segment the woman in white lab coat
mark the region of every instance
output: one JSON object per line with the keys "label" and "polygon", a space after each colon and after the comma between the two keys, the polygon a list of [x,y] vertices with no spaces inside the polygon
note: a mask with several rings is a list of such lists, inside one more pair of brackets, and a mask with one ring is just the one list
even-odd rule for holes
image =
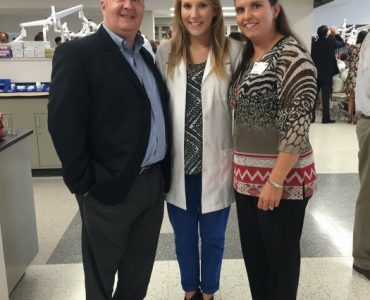
{"label": "woman in white lab coat", "polygon": [[[218,290],[226,227],[230,206],[234,199],[232,183],[232,160],[233,156],[232,127],[232,113],[227,100],[227,92],[232,73],[236,68],[243,44],[225,37],[222,10],[219,0],[175,0],[174,37],[160,46],[157,51],[156,62],[167,85],[170,95],[170,110],[172,121],[173,149],[172,186],[167,197],[169,217],[175,233],[176,252],[180,268],[182,286],[185,292],[185,299],[213,299],[213,294]],[[201,254],[198,249],[198,231],[201,239]]]}

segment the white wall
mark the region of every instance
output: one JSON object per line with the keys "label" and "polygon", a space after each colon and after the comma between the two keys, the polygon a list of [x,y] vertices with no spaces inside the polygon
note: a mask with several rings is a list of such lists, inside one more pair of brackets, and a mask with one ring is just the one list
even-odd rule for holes
{"label": "white wall", "polygon": [[8,292],[7,279],[6,275],[5,264],[2,239],[1,229],[1,225],[0,228],[0,300],[8,300]]}
{"label": "white wall", "polygon": [[[311,41],[311,30],[313,22],[313,0],[280,0],[285,10],[291,26],[294,31],[301,40],[305,45],[307,49],[310,49]],[[162,18],[156,18],[156,24],[165,25],[171,24],[171,18]],[[225,17],[225,25],[236,24],[235,18],[231,17]]]}
{"label": "white wall", "polygon": [[140,29],[141,32],[150,40],[154,40],[154,16],[152,11],[145,11],[142,23]]}
{"label": "white wall", "polygon": [[280,0],[283,7],[289,20],[289,22],[295,34],[299,37],[309,51],[311,48],[311,38],[312,32],[311,32],[313,21],[313,0]]}
{"label": "white wall", "polygon": [[317,28],[321,25],[335,26],[339,26],[343,20],[343,19],[347,18],[347,24],[370,24],[370,0],[335,0],[335,1],[322,6],[315,9],[314,14],[314,22],[312,32],[315,33]]}

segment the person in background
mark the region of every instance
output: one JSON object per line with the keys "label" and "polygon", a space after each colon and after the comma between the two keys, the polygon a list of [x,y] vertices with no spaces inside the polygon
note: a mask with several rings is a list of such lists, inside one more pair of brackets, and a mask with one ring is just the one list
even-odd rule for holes
{"label": "person in background", "polygon": [[9,43],[9,35],[5,32],[0,32],[0,44],[3,43]]}
{"label": "person in background", "polygon": [[[48,111],[48,125],[53,142],[62,164],[64,181],[71,192],[75,194],[79,205],[82,222],[82,254],[85,277],[86,300],[106,300],[117,299],[141,300],[145,298],[154,262],[164,209],[164,192],[168,191],[170,183],[170,147],[167,104],[168,96],[165,85],[152,57],[143,46],[143,38],[138,32],[144,13],[144,0],[101,0],[100,4],[103,15],[103,23],[97,32],[87,37],[61,44],[56,49],[54,55]],[[118,278],[116,289],[113,291],[116,273]]]}
{"label": "person in background", "polygon": [[329,29],[329,34],[328,38],[329,38],[335,41],[336,47],[336,49],[339,49],[345,47],[345,42],[341,36],[341,35],[337,33],[337,30],[335,26],[331,26]]}
{"label": "person in background", "polygon": [[153,40],[149,40],[153,53],[156,54],[157,50],[157,43]]}
{"label": "person in background", "polygon": [[354,117],[355,96],[355,92],[357,72],[357,66],[359,58],[359,54],[362,43],[367,34],[367,31],[362,31],[358,33],[355,45],[351,45],[348,50],[348,55],[349,67],[347,79],[344,86],[344,90],[348,97],[348,123],[351,124],[352,122],[356,125],[357,121]]}
{"label": "person in background", "polygon": [[346,53],[341,53],[340,57],[339,55],[339,60],[340,60],[345,64],[345,68],[349,68],[348,54]]}
{"label": "person in background", "polygon": [[167,41],[172,39],[173,33],[172,28],[168,28],[166,32],[166,34],[165,38],[163,38],[160,42],[160,44],[162,44],[166,42]]}
{"label": "person in background", "polygon": [[[172,118],[173,149],[172,186],[166,198],[169,218],[174,230],[176,251],[180,270],[182,287],[185,292],[185,299],[199,300],[204,299],[213,299],[213,295],[219,288],[220,273],[224,249],[225,233],[231,204],[234,200],[232,185],[232,113],[227,101],[227,92],[232,73],[236,68],[242,47],[242,43],[225,37],[222,9],[219,0],[175,0],[175,14],[173,25],[176,33],[172,39],[159,46],[156,57],[156,63],[167,83],[170,95],[170,111]],[[199,254],[199,233],[201,249]]]}
{"label": "person in background", "polygon": [[309,54],[291,31],[283,8],[277,0],[235,0],[236,22],[247,40],[244,48],[242,61],[232,81],[229,92],[230,103],[234,108],[234,185],[242,251],[249,281],[252,298],[257,300],[296,300],[300,271],[300,242],[306,207],[316,188],[316,174],[312,149],[309,140],[309,129],[312,111],[317,93],[316,78],[316,70]]}
{"label": "person in background", "polygon": [[243,34],[240,32],[232,32],[229,34],[229,38],[232,38],[243,43],[245,42],[245,38]]}
{"label": "person in background", "polygon": [[[321,25],[317,30],[318,40],[312,44],[311,55],[317,69],[318,75],[317,80],[318,94],[321,90],[322,96],[322,102],[323,108],[322,123],[335,123],[335,120],[330,119],[330,102],[332,91],[333,80],[333,76],[339,73],[335,53],[337,46],[335,39],[329,37],[329,28],[325,25]],[[312,122],[315,122],[316,116],[315,112],[316,108],[316,100],[315,105],[312,112]]]}
{"label": "person in background", "polygon": [[170,28],[168,28],[166,32],[166,39],[169,40],[172,38],[172,29]]}
{"label": "person in background", "polygon": [[56,36],[54,40],[57,47],[59,45],[63,42],[61,42],[61,38],[62,37],[58,36],[57,37]]}
{"label": "person in background", "polygon": [[359,57],[356,86],[355,90],[356,98],[356,111],[360,112],[360,117],[356,129],[359,146],[359,151],[358,155],[359,161],[359,168],[360,188],[356,204],[353,237],[353,269],[363,275],[370,280],[370,191],[370,154],[369,156],[370,148],[370,79],[370,34],[368,33],[362,44]]}
{"label": "person in background", "polygon": [[35,35],[34,40],[35,41],[43,41],[44,40],[43,37],[43,32],[39,32]]}

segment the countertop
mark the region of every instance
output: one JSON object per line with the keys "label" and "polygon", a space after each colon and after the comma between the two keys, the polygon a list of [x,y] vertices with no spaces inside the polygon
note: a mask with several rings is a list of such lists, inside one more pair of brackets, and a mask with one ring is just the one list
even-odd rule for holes
{"label": "countertop", "polygon": [[11,135],[6,134],[4,138],[1,140],[0,141],[0,152],[8,148],[14,144],[27,137],[33,133],[33,130],[29,129],[18,129],[20,130],[15,130],[15,134]]}
{"label": "countertop", "polygon": [[24,98],[41,97],[46,97],[50,94],[47,92],[20,92],[16,93],[0,93],[0,98]]}

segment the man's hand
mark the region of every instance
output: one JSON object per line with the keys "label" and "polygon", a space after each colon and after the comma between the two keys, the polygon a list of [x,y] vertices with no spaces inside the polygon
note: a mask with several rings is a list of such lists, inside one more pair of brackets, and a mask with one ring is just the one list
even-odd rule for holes
{"label": "man's hand", "polygon": [[330,34],[334,36],[337,34],[337,30],[335,26],[333,26],[329,28]]}

